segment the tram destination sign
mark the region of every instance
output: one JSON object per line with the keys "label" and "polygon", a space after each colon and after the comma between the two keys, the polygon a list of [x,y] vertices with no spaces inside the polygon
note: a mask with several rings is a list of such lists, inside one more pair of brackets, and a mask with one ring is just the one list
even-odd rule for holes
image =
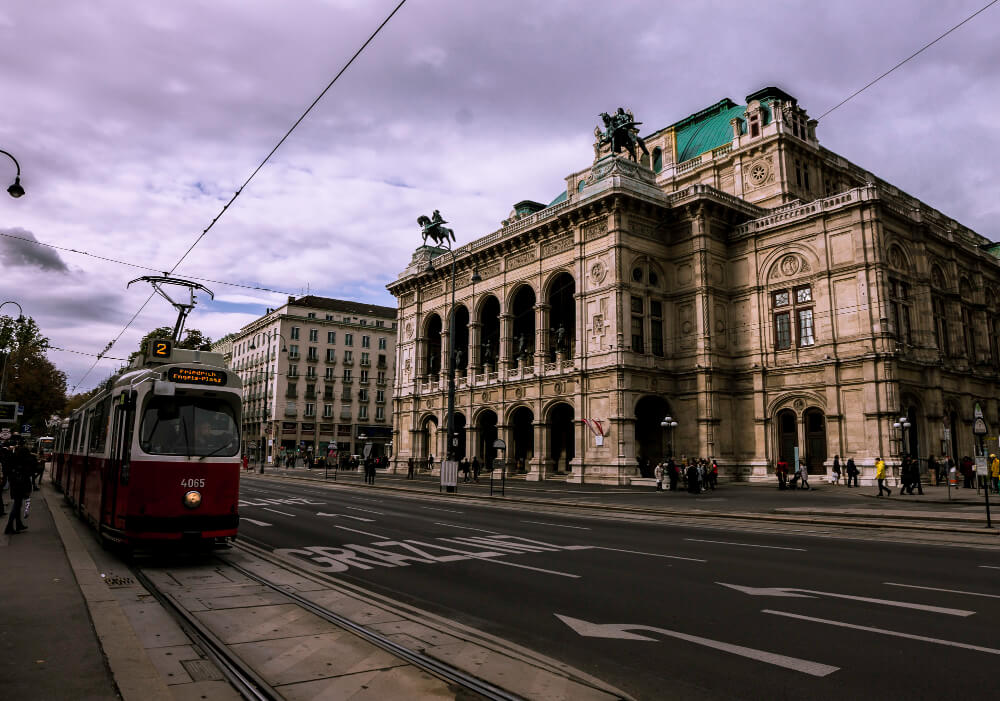
{"label": "tram destination sign", "polygon": [[225,386],[227,382],[227,375],[224,371],[201,368],[176,367],[168,369],[167,380],[172,382],[190,384],[201,384],[219,386]]}
{"label": "tram destination sign", "polygon": [[0,424],[16,423],[17,418],[17,402],[0,402]]}

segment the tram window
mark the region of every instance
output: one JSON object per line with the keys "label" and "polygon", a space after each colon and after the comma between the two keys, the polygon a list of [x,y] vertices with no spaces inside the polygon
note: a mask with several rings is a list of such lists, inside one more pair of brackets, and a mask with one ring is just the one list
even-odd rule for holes
{"label": "tram window", "polygon": [[214,456],[227,457],[235,455],[239,448],[239,436],[233,407],[223,398],[196,396],[178,397],[154,396],[149,401],[143,414],[140,432],[140,448],[149,454],[195,456],[204,457]]}
{"label": "tram window", "polygon": [[90,442],[90,452],[95,453],[103,453],[105,449],[108,430],[108,420],[111,403],[110,394],[106,399],[93,408],[91,419]]}

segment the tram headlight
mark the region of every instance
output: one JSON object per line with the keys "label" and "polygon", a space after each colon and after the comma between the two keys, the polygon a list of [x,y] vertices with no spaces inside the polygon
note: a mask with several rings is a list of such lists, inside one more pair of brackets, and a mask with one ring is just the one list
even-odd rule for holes
{"label": "tram headlight", "polygon": [[202,499],[200,492],[196,491],[189,491],[184,494],[183,500],[184,506],[190,509],[194,509],[200,506]]}

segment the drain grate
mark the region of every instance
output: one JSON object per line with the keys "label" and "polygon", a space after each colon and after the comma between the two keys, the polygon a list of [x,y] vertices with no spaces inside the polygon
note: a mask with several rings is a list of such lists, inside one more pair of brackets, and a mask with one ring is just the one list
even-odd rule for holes
{"label": "drain grate", "polygon": [[215,665],[209,659],[193,659],[191,660],[183,660],[181,663],[193,681],[209,681],[222,680],[224,677]]}
{"label": "drain grate", "polygon": [[114,588],[135,585],[135,581],[129,577],[123,577],[112,576],[103,578],[108,587]]}

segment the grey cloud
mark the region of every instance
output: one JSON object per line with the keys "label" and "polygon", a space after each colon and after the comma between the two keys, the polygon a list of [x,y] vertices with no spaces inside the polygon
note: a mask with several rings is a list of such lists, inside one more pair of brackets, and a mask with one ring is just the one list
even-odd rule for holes
{"label": "grey cloud", "polygon": [[69,272],[68,268],[55,249],[39,245],[34,234],[27,230],[20,228],[0,229],[0,258],[7,267],[36,267],[46,271]]}

